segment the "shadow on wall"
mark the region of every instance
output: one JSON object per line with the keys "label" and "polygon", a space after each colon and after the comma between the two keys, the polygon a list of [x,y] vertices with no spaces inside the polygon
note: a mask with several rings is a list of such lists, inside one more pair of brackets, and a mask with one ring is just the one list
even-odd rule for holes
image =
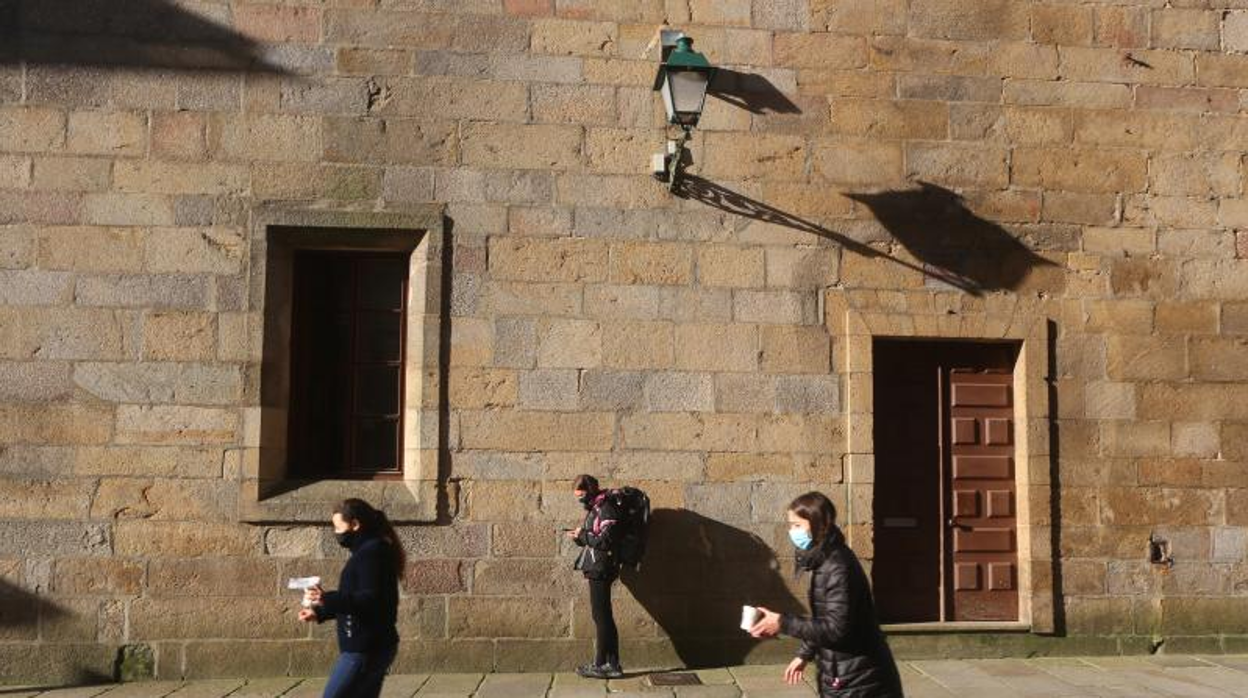
{"label": "shadow on wall", "polygon": [[[36,658],[47,651],[33,644],[39,641],[40,625],[46,627],[53,623],[66,619],[72,612],[23,588],[0,579],[0,642],[16,641],[23,644],[31,643],[32,649],[31,655],[35,665],[44,664]],[[113,676],[100,671],[100,667],[68,662],[61,662],[52,668],[52,675],[45,677],[53,680],[55,684],[39,689],[107,683],[113,682]],[[30,679],[41,667],[25,662],[16,662],[11,665],[0,663],[0,695],[4,694],[3,684]],[[33,689],[28,687],[19,693],[29,694]]]}
{"label": "shadow on wall", "polygon": [[689,669],[740,665],[761,641],[752,638],[739,628],[742,605],[762,605],[779,612],[805,613],[804,605],[793,595],[783,576],[793,571],[782,569],[772,549],[758,536],[686,510],[660,509],[653,511],[646,559],[639,573],[624,569],[620,580],[667,635],[682,663]]}
{"label": "shadow on wall", "polygon": [[744,73],[725,68],[719,68],[708,90],[708,95],[718,98],[738,108],[757,114],[775,113],[780,114],[796,114],[801,112],[800,108],[763,76],[755,74]]}
{"label": "shadow on wall", "polygon": [[205,14],[197,14],[169,0],[0,0],[0,64],[12,63],[189,70],[286,72],[265,58],[265,47],[230,28],[230,6],[226,4],[197,5]]}
{"label": "shadow on wall", "polygon": [[919,182],[917,188],[869,194],[846,194],[850,198],[866,205],[898,243],[922,264],[917,264],[893,256],[811,221],[750,198],[695,175],[684,175],[677,186],[676,195],[737,215],[782,226],[820,236],[837,243],[847,251],[867,257],[887,259],[900,266],[919,272],[933,281],[950,285],[975,296],[994,291],[1017,290],[1036,267],[1057,265],[1033,252],[1002,227],[975,215],[956,192],[925,182]]}

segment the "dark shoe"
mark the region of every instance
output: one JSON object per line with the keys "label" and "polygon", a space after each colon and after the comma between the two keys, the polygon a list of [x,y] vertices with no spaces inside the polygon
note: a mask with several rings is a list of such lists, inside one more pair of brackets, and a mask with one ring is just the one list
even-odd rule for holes
{"label": "dark shoe", "polygon": [[589,663],[577,667],[575,673],[582,678],[599,679],[606,679],[607,675],[604,673],[603,668],[593,663]]}
{"label": "dark shoe", "polygon": [[624,675],[622,669],[619,664],[613,664],[608,663],[597,668],[603,673],[604,678],[611,679],[618,679],[623,678]]}

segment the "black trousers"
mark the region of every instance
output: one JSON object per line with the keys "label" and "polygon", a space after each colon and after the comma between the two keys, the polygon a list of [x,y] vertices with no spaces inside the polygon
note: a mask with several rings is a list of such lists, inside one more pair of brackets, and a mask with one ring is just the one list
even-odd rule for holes
{"label": "black trousers", "polygon": [[595,664],[601,666],[606,664],[619,665],[619,645],[617,628],[614,618],[611,597],[611,586],[616,579],[589,579],[590,601],[592,617],[596,627],[596,651]]}

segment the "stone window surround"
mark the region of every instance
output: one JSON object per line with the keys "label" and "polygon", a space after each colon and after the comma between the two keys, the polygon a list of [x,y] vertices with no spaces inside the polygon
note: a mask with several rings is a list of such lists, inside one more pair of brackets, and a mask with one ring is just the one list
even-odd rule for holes
{"label": "stone window surround", "polygon": [[[441,205],[409,207],[399,211],[320,209],[292,203],[266,203],[253,210],[251,280],[254,310],[263,316],[259,403],[246,405],[243,462],[239,493],[239,520],[252,523],[325,523],[331,506],[345,497],[360,497],[385,510],[393,522],[424,523],[440,521],[446,505],[440,465],[444,444],[441,388],[443,381],[444,212]],[[288,477],[286,457],[291,287],[289,283],[294,251],[299,249],[372,249],[411,250],[405,366],[403,473],[401,479],[300,481]]]}
{"label": "stone window surround", "polygon": [[850,543],[866,557],[873,557],[872,534],[874,492],[873,339],[886,338],[1009,341],[1021,346],[1014,372],[1015,407],[1016,441],[1015,464],[1019,577],[1019,618],[1017,622],[958,622],[902,624],[886,628],[890,632],[956,630],[1029,630],[1035,633],[1050,633],[1055,631],[1055,614],[1052,584],[1052,551],[1053,533],[1049,511],[1036,511],[1051,501],[1049,330],[1047,319],[1018,308],[1013,315],[1000,316],[979,312],[964,312],[954,315],[919,317],[904,313],[874,312],[845,308],[843,367],[847,383],[847,449],[845,526]]}

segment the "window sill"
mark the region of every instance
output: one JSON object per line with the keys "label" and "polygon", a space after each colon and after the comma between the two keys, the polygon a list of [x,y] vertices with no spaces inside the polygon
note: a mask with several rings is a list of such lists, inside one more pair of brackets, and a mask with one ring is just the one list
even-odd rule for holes
{"label": "window sill", "polygon": [[[447,484],[445,497],[435,481],[389,480],[332,480],[264,482],[253,480],[241,483],[239,505],[240,522],[256,524],[289,524],[293,523],[322,524],[327,522],[335,505],[345,498],[359,498],[384,511],[389,519],[395,524],[438,523],[453,515],[457,496],[457,484]],[[440,515],[439,500],[447,499],[445,516]]]}

